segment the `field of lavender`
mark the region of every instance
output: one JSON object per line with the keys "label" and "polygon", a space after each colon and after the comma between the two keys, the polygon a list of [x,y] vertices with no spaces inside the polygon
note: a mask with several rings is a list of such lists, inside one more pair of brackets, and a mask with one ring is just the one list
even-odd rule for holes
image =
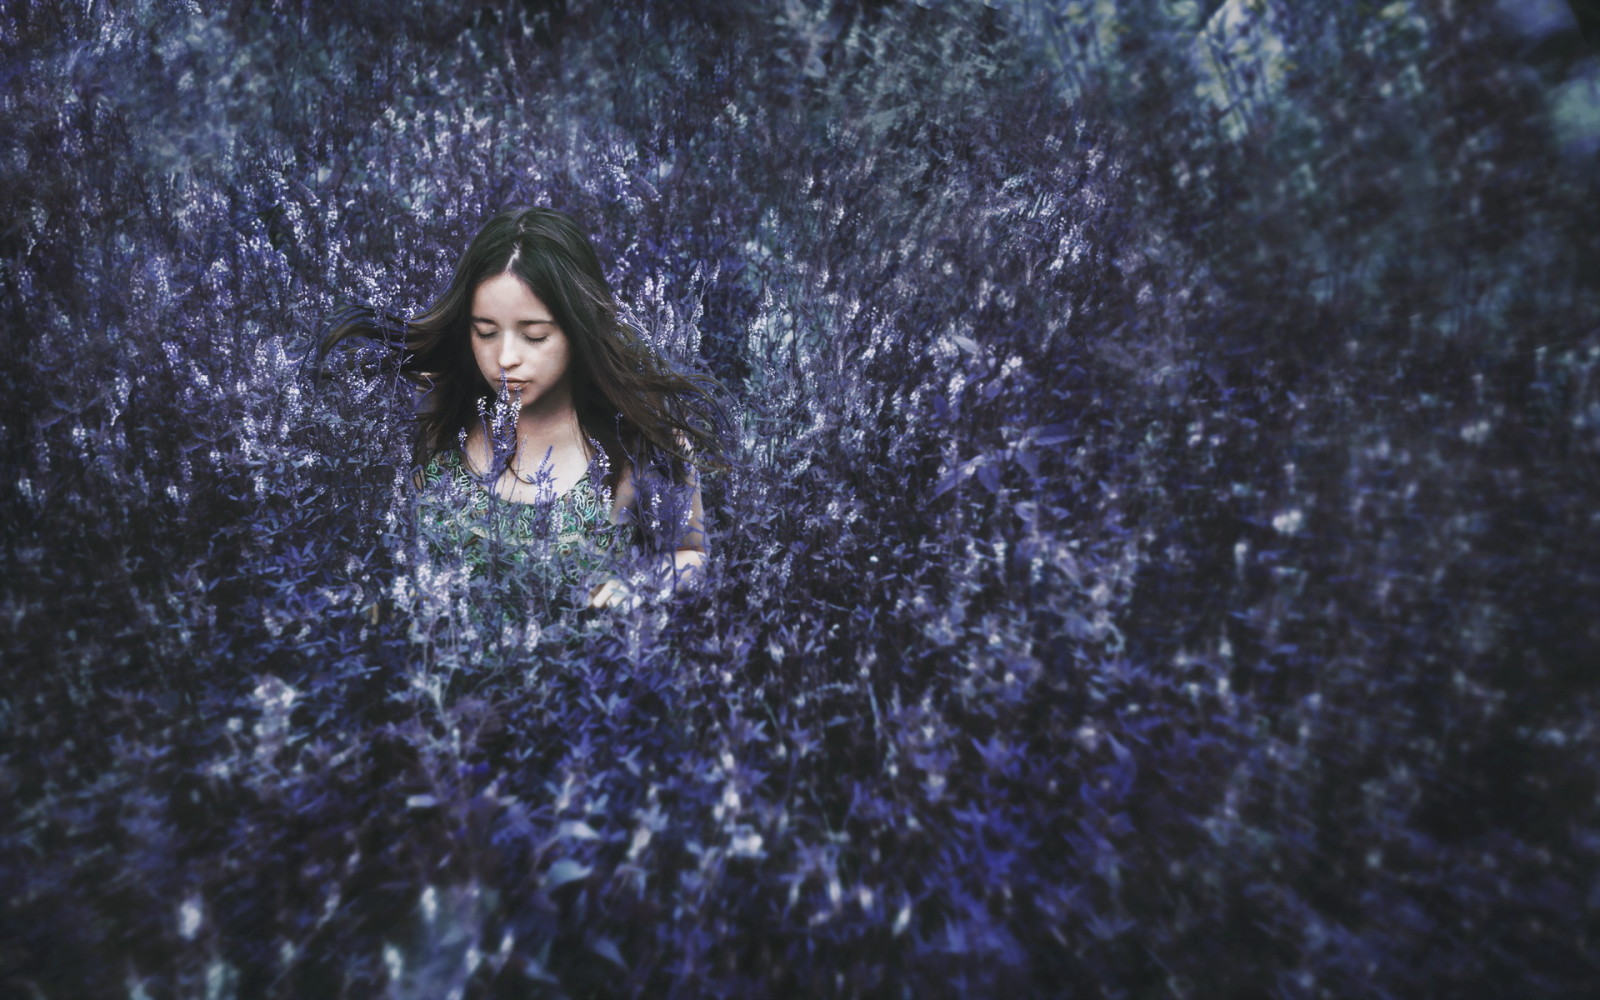
{"label": "field of lavender", "polygon": [[[17,0],[0,8],[0,289],[0,642],[0,992],[12,997],[1135,997],[1578,996],[1600,975],[1600,514],[1600,200],[1594,56],[1559,4],[905,0],[268,4]],[[567,610],[529,581],[475,579],[416,540],[408,436],[415,398],[382,351],[354,344],[317,373],[309,348],[343,304],[413,316],[437,294],[476,226],[507,204],[551,204],[589,226],[631,318],[663,351],[722,379],[738,419],[730,469],[705,483],[714,568],[702,586],[601,613]]]}

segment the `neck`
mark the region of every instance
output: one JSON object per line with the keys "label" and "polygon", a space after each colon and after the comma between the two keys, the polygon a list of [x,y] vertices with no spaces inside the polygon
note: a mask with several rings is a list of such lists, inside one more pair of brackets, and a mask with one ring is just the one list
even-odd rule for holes
{"label": "neck", "polygon": [[547,455],[572,450],[587,455],[588,447],[576,411],[569,386],[559,386],[558,390],[547,395],[519,412],[516,427],[517,447],[515,465],[519,472],[527,472],[544,461]]}
{"label": "neck", "polygon": [[[512,467],[518,474],[531,474],[549,456],[562,453],[588,455],[589,447],[577,415],[570,388],[557,386],[558,391],[548,394],[534,404],[520,410],[516,421]],[[469,425],[467,449],[475,464],[487,467],[493,446],[489,438],[494,432],[482,422],[474,421]]]}
{"label": "neck", "polygon": [[570,429],[575,434],[579,425],[570,385],[561,384],[534,403],[522,408],[517,417],[518,438],[533,437],[544,437],[565,432]]}

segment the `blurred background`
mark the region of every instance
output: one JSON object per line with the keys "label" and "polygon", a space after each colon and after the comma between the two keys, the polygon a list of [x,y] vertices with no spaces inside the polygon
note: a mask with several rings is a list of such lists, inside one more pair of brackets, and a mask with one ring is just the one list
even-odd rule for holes
{"label": "blurred background", "polygon": [[[5,682],[0,688],[0,983],[14,996],[1150,996],[1583,995],[1596,976],[1600,413],[1599,22],[1587,3],[1333,0],[655,3],[19,3],[0,11],[0,338],[0,616]],[[715,568],[702,588],[589,619],[523,578],[476,579],[418,542],[411,518],[410,391],[378,348],[352,344],[317,375],[309,348],[342,305],[413,316],[444,288],[457,255],[485,217],[517,203],[558,206],[589,227],[629,317],[663,352],[722,379],[738,419],[732,469],[705,484]]]}

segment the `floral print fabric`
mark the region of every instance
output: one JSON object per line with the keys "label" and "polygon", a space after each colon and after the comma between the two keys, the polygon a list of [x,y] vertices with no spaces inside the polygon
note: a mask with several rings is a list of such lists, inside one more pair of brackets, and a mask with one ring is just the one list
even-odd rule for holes
{"label": "floral print fabric", "polygon": [[510,501],[494,494],[491,487],[466,467],[459,451],[451,450],[434,457],[422,471],[418,518],[424,539],[447,561],[457,553],[473,576],[495,576],[510,573],[541,578],[554,589],[595,583],[620,543],[626,540],[629,526],[611,523],[609,493],[587,473],[567,492],[555,498],[533,502]]}

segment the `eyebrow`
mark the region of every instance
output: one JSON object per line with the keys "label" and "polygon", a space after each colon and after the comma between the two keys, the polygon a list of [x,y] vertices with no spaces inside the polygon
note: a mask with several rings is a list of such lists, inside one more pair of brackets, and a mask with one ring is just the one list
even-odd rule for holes
{"label": "eyebrow", "polygon": [[[516,321],[515,325],[519,326],[540,325],[555,325],[554,319],[523,319]],[[482,317],[474,316],[471,320],[472,323],[479,323],[495,325],[494,321],[490,319]]]}

